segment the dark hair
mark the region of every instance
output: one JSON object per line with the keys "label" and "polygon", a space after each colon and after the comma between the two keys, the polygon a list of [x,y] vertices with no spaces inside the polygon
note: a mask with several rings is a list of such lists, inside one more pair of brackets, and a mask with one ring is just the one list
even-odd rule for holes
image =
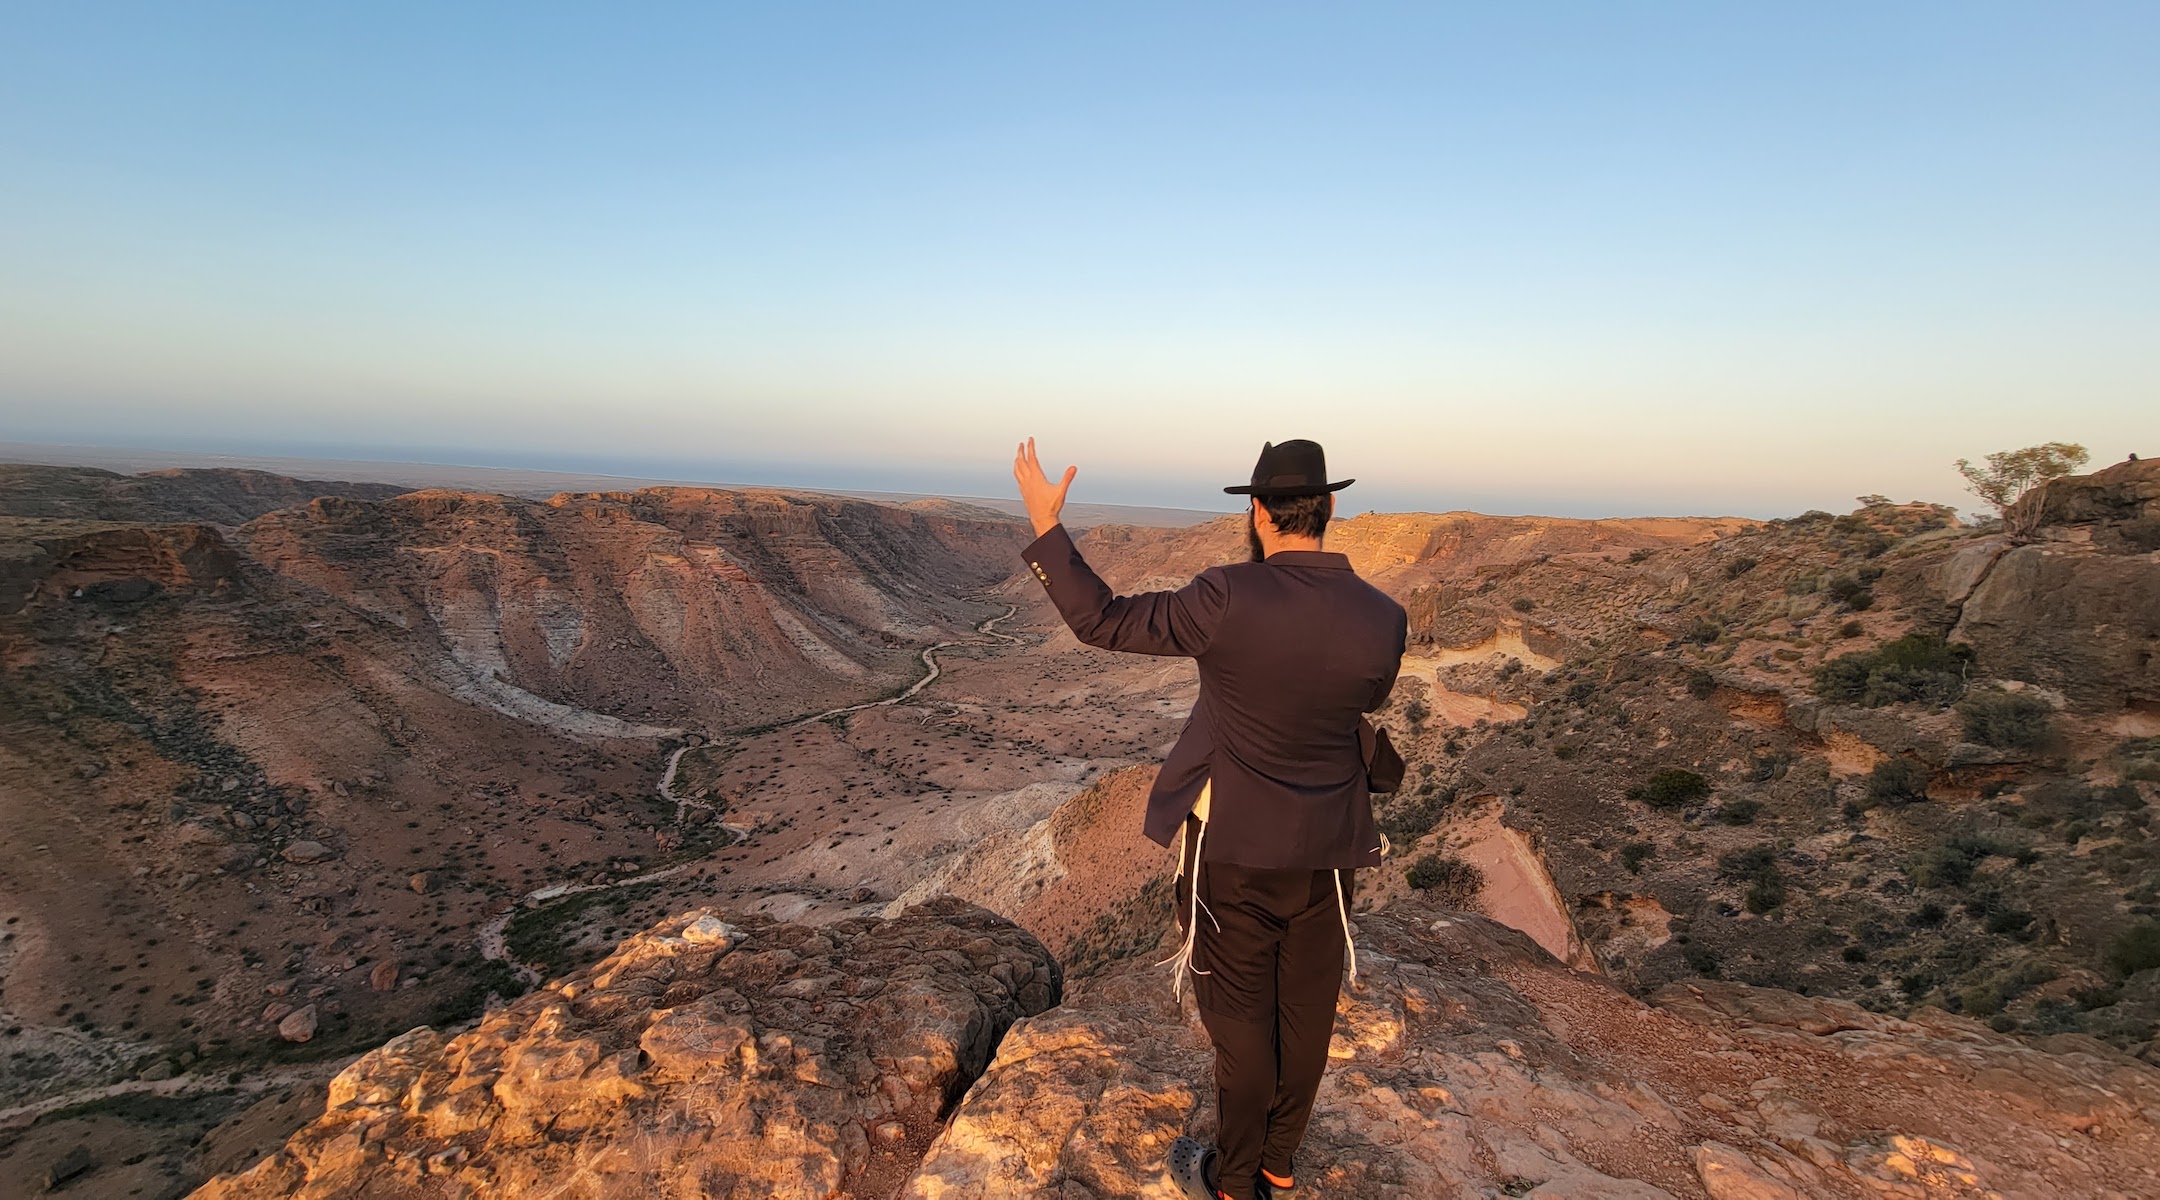
{"label": "dark hair", "polygon": [[1291,497],[1256,497],[1281,535],[1296,537],[1318,537],[1323,535],[1333,511],[1333,498],[1331,494]]}

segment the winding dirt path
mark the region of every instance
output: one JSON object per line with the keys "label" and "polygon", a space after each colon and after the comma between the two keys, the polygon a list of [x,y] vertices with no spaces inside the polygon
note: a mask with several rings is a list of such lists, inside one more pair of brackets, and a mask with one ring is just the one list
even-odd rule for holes
{"label": "winding dirt path", "polygon": [[[506,940],[507,926],[521,910],[573,895],[666,880],[703,865],[699,859],[603,883],[558,882],[533,890],[481,927],[475,940],[483,959],[508,962],[531,984],[542,982],[540,974],[528,965],[509,957]],[[853,704],[796,719],[777,727],[785,730],[868,709],[899,704],[916,696],[943,674],[936,652],[956,646],[989,644],[979,638],[945,640],[924,648],[920,656],[926,673],[903,691],[885,698]],[[661,797],[675,805],[678,823],[688,808],[715,809],[711,804],[675,795],[673,788],[683,754],[710,741],[680,746],[671,751],[657,789]],[[1018,606],[1009,604],[1003,614],[983,620],[976,628],[977,633],[1006,644],[1020,644],[1021,638],[996,631],[995,626],[1015,615]],[[734,835],[738,842],[751,836],[755,830],[721,822],[721,827]]]}

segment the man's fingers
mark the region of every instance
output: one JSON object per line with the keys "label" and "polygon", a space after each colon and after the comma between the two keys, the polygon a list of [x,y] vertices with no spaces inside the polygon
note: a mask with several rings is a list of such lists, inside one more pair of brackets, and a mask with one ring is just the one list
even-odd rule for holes
{"label": "man's fingers", "polygon": [[1068,466],[1063,475],[1057,491],[1061,502],[1075,480],[1077,473],[1077,466]]}

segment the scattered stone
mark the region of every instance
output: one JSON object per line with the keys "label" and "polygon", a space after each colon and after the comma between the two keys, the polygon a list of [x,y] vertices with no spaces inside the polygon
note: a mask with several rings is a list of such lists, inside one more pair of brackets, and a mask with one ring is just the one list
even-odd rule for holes
{"label": "scattered stone", "polygon": [[282,857],[295,864],[310,864],[322,862],[334,857],[334,852],[328,847],[318,842],[310,840],[299,840],[288,845],[282,852]]}
{"label": "scattered stone", "polygon": [[376,992],[388,992],[396,987],[399,976],[399,964],[394,960],[386,959],[375,964],[369,975],[370,988]]}
{"label": "scattered stone", "polygon": [[434,884],[434,877],[431,872],[423,871],[412,874],[407,881],[408,885],[413,892],[424,895],[432,891]]}
{"label": "scattered stone", "polygon": [[136,1077],[140,1080],[154,1082],[172,1078],[179,1072],[171,1060],[160,1058],[153,1062]]}
{"label": "scattered stone", "polygon": [[95,1160],[86,1146],[78,1145],[66,1153],[47,1168],[43,1180],[44,1190],[51,1191],[87,1172],[95,1166]]}
{"label": "scattered stone", "polygon": [[311,1040],[317,1031],[318,1021],[316,1006],[311,1004],[288,1014],[277,1025],[279,1036],[288,1042],[303,1043]]}
{"label": "scattered stone", "polygon": [[262,1022],[267,1024],[279,1022],[287,1015],[294,1011],[294,1005],[281,1001],[274,1001],[263,1010],[260,1018]]}

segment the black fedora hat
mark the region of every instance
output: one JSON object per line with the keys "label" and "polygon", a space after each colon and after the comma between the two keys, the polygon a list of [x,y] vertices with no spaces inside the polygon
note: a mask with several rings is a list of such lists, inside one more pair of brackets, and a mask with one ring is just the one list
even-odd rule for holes
{"label": "black fedora hat", "polygon": [[1292,497],[1318,495],[1338,491],[1350,485],[1354,479],[1328,482],[1323,449],[1318,443],[1304,439],[1296,439],[1279,444],[1269,443],[1264,445],[1258,459],[1249,485],[1225,487],[1225,493],[1269,497]]}

